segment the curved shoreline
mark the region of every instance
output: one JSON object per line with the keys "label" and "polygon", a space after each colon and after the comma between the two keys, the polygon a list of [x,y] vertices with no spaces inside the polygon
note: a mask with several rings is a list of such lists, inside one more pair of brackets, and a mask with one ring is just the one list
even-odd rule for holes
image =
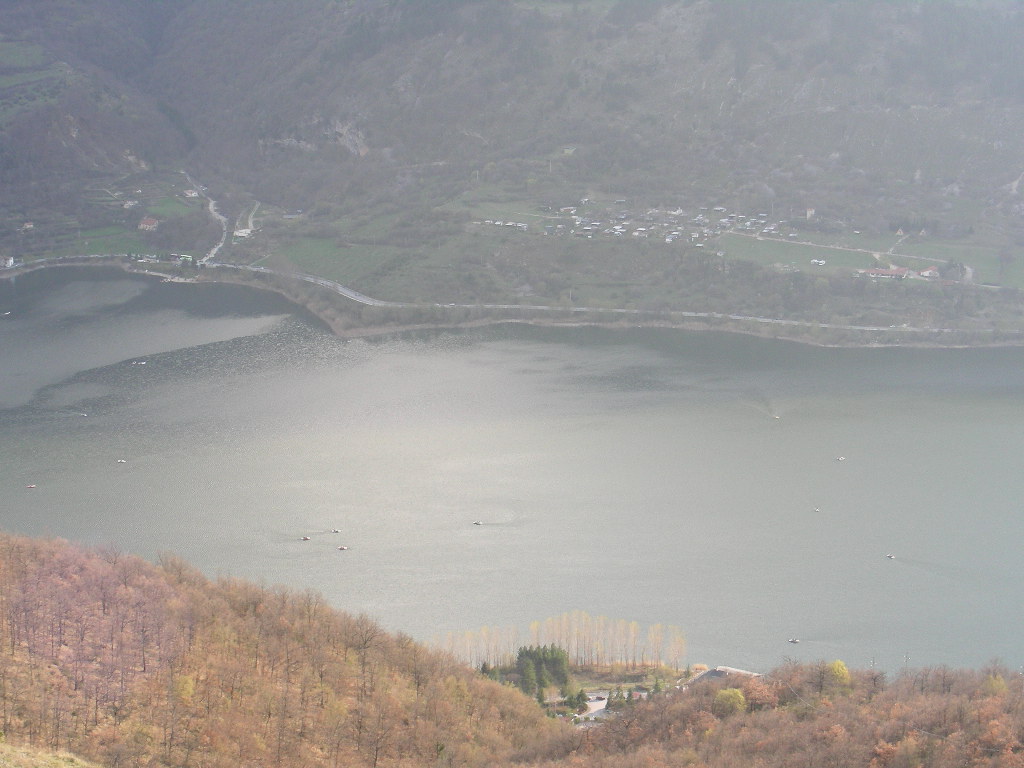
{"label": "curved shoreline", "polygon": [[[244,265],[210,263],[194,276],[184,276],[161,270],[162,262],[142,262],[157,269],[139,268],[139,263],[112,256],[97,255],[24,264],[0,270],[0,279],[10,279],[36,270],[66,267],[118,268],[128,273],[185,283],[226,283],[274,292],[317,317],[338,337],[349,338],[369,337],[418,330],[467,328],[509,323],[518,323],[546,327],[664,328],[693,332],[710,331],[773,339],[821,347],[848,348],[988,348],[1024,346],[1024,331],[1020,330],[861,326],[711,312],[506,304],[428,304],[395,302],[372,298],[326,278]],[[380,322],[366,322],[366,318],[355,319],[352,309],[358,308],[386,311],[444,312],[451,310],[494,313],[545,313],[549,316],[499,316],[417,322],[405,322],[381,318]],[[815,331],[860,336],[867,334],[914,334],[917,338],[888,341],[856,339],[824,341],[807,337]],[[986,341],[976,338],[997,334],[1013,337]],[[952,342],[953,337],[976,337],[969,341]],[[784,333],[784,329],[805,329],[805,333]],[[582,319],[588,315],[598,315],[593,319]],[[942,342],[943,335],[953,343]]]}

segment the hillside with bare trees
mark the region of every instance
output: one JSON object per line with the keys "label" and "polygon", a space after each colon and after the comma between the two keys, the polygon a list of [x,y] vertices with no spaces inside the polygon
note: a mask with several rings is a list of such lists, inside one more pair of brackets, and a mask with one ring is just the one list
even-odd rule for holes
{"label": "hillside with bare trees", "polygon": [[366,616],[350,616],[331,609],[319,595],[228,580],[210,582],[173,557],[156,565],[111,551],[91,552],[65,543],[4,537],[0,543],[0,726],[7,740],[57,751],[66,750],[108,766],[290,766],[482,764],[510,761],[525,750],[563,752],[571,731],[545,716],[534,702],[405,637],[389,635]]}
{"label": "hillside with bare trees", "polygon": [[878,670],[850,670],[839,660],[787,665],[763,675],[722,668],[699,680],[628,694],[604,720],[575,727],[545,715],[542,704],[402,635],[388,634],[366,616],[351,616],[328,607],[317,593],[265,587],[230,579],[210,581],[173,556],[156,565],[109,550],[88,550],[65,542],[0,537],[0,723],[13,765],[49,764],[22,748],[75,754],[104,766],[535,766],[539,768],[672,765],[792,767],[1011,767],[1024,765],[1024,678],[995,662],[982,670],[905,669],[891,677]]}

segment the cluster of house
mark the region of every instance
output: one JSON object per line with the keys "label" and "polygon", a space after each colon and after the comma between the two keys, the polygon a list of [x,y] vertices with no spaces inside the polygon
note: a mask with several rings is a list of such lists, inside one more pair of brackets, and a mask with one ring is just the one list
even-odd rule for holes
{"label": "cluster of house", "polygon": [[[640,213],[624,208],[626,200],[615,200],[615,206],[598,211],[590,199],[585,198],[575,205],[556,208],[546,206],[542,207],[543,217],[548,222],[543,225],[543,234],[551,236],[569,236],[586,239],[607,238],[660,239],[669,244],[679,241],[703,248],[708,240],[727,231],[737,231],[766,236],[796,238],[797,234],[785,221],[771,222],[769,214],[748,215],[729,211],[724,207],[701,207],[695,215],[680,208],[664,210],[655,208]],[[485,220],[473,224],[509,227],[524,231],[528,229],[528,224],[513,221]],[[813,211],[809,210],[807,216],[813,216]]]}
{"label": "cluster of house", "polygon": [[[575,205],[556,208],[543,205],[540,215],[547,221],[543,226],[543,235],[564,236],[588,239],[634,238],[640,240],[656,238],[668,243],[682,242],[703,249],[708,242],[727,231],[758,237],[793,241],[800,237],[794,222],[782,220],[774,221],[768,213],[745,214],[729,211],[725,206],[701,207],[694,213],[681,209],[650,209],[640,214],[625,207],[626,200],[616,200],[614,205],[599,209],[590,199],[585,198]],[[934,279],[940,277],[937,266],[931,265],[919,270],[900,267],[861,269],[858,274],[871,278],[896,279],[915,278]],[[484,220],[473,223],[525,231],[529,229],[526,223],[514,221]],[[817,258],[810,261],[814,266],[825,266],[826,260]],[[806,220],[815,219],[815,209],[807,208]],[[780,268],[791,270],[796,268],[786,264]]]}
{"label": "cluster of house", "polygon": [[520,222],[496,220],[492,220],[488,219],[488,220],[473,222],[476,224],[493,225],[499,227],[512,227],[524,231],[528,229],[528,224]]}
{"label": "cluster of house", "polygon": [[921,270],[914,270],[903,267],[877,268],[856,270],[859,275],[871,278],[896,279],[916,278],[933,279],[941,277],[938,268],[934,265],[930,265],[926,268]]}

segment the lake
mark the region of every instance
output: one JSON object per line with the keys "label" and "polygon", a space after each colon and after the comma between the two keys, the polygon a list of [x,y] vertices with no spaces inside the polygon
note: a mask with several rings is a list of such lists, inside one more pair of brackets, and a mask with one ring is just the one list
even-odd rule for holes
{"label": "lake", "polygon": [[765,670],[785,660],[842,659],[852,667],[979,666],[996,657],[1015,668],[1022,663],[1020,544],[1024,537],[1024,349],[827,349],[743,336],[650,329],[545,328],[514,324],[353,340],[337,339],[315,319],[273,295],[235,286],[174,284],[103,269],[52,269],[1,282],[0,353],[0,526],[11,532],[113,546],[152,559],[170,551],[211,574],[319,590],[339,609],[364,612],[425,642],[486,625],[518,627],[525,643],[530,622],[570,611],[683,627],[688,641],[687,662]]}

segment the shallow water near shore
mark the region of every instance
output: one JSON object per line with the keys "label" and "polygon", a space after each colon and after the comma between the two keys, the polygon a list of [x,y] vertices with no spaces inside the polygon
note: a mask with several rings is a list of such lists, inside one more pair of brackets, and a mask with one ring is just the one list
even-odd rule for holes
{"label": "shallow water near shore", "polygon": [[663,330],[556,329],[514,325],[359,340],[337,339],[304,313],[272,295],[233,286],[170,284],[95,270],[49,270],[0,283],[0,302],[13,313],[0,321],[0,526],[9,531],[117,547],[150,558],[173,551],[212,576],[221,574],[320,590],[335,607],[373,616],[424,641],[484,626],[518,626],[525,641],[529,622],[569,611],[682,626],[688,636],[688,661],[766,670],[786,659],[841,658],[851,666],[980,665],[995,657],[1019,666],[1024,588],[1019,559],[1024,491],[1024,349],[922,350],[823,349],[748,337]]}

